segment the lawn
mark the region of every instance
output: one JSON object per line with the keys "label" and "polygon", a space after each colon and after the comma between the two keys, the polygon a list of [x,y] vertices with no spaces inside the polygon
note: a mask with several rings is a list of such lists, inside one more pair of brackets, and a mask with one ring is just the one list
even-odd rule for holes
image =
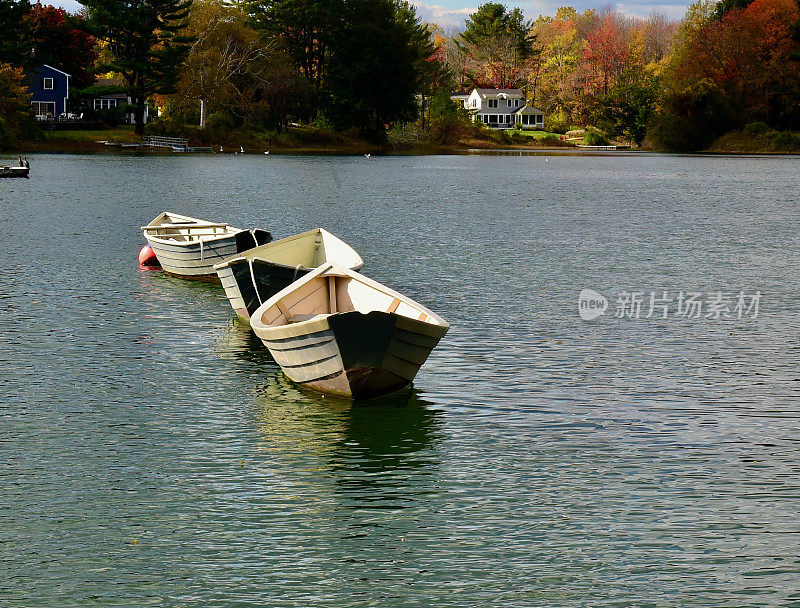
{"label": "lawn", "polygon": [[508,133],[514,133],[519,134],[523,136],[530,137],[536,139],[541,139],[549,137],[559,138],[562,134],[557,133],[553,133],[545,131],[535,130],[509,130]]}
{"label": "lawn", "polygon": [[73,130],[51,131],[46,132],[46,139],[50,140],[67,141],[77,143],[94,143],[98,141],[105,140],[124,142],[138,142],[142,138],[135,134],[133,125],[122,125],[117,127],[100,130]]}

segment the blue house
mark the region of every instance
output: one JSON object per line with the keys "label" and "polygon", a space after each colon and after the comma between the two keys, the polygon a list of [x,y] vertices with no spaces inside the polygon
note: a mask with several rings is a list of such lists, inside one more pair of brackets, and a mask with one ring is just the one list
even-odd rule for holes
{"label": "blue house", "polygon": [[69,96],[69,83],[70,75],[49,65],[44,65],[28,73],[29,90],[32,94],[31,103],[39,120],[57,120],[59,116],[67,112],[67,100]]}

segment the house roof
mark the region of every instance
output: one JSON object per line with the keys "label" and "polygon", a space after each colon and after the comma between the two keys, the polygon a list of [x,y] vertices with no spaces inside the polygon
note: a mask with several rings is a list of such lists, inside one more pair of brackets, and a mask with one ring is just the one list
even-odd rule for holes
{"label": "house roof", "polygon": [[59,69],[54,67],[47,64],[43,64],[42,67],[45,67],[60,73],[68,77],[68,78],[72,76],[71,75]]}
{"label": "house roof", "polygon": [[524,98],[524,95],[520,89],[499,89],[477,88],[475,89],[482,98],[510,97],[515,98]]}
{"label": "house roof", "polygon": [[121,78],[96,78],[94,84],[97,87],[107,87],[112,90],[109,92],[101,92],[94,95],[95,98],[112,99],[112,98],[123,99],[127,99],[127,94],[118,90],[121,87],[125,86]]}
{"label": "house roof", "polygon": [[525,115],[532,114],[544,114],[544,112],[531,106],[526,104],[522,107],[517,109],[515,113],[520,115],[525,114]]}

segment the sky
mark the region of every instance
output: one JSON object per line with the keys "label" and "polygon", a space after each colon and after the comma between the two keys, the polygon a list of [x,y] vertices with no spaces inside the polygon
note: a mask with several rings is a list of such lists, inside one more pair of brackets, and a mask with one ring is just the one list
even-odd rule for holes
{"label": "sky", "polygon": [[[541,15],[553,15],[560,6],[571,6],[580,12],[592,8],[596,9],[609,6],[628,14],[647,16],[657,12],[669,18],[677,19],[683,16],[689,2],[678,0],[624,0],[620,1],[606,0],[519,0],[515,2],[503,2],[511,8],[520,7],[527,18],[534,19]],[[425,21],[435,23],[446,28],[463,25],[469,14],[475,10],[478,5],[489,0],[410,0],[417,8],[418,15]],[[81,6],[74,0],[50,0],[53,4],[63,7],[69,11],[77,11]]]}
{"label": "sky", "polygon": [[[654,13],[659,13],[669,18],[678,19],[683,16],[690,2],[678,0],[626,0],[620,1],[602,0],[519,0],[515,2],[502,2],[511,8],[518,7],[522,9],[527,19],[534,19],[541,15],[553,15],[560,6],[573,6],[579,13],[591,8],[597,9],[607,7],[614,8],[624,13],[641,16],[648,16]],[[466,18],[481,4],[490,0],[478,0],[471,2],[463,0],[409,0],[417,9],[417,13],[423,20],[435,23],[443,27],[462,26]]]}

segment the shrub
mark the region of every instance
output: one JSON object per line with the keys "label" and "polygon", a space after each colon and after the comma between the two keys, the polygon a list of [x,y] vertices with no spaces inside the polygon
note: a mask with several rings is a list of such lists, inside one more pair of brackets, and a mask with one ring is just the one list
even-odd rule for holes
{"label": "shrub", "polygon": [[597,128],[591,126],[586,128],[583,139],[585,145],[602,146],[609,144],[608,136],[605,132]]}
{"label": "shrub", "polygon": [[99,110],[98,112],[100,120],[110,127],[113,128],[121,124],[125,121],[127,104],[126,106],[121,106],[114,108]]}
{"label": "shrub", "polygon": [[548,146],[552,147],[557,146],[564,146],[565,142],[561,140],[557,137],[553,135],[549,135],[539,139],[538,138],[537,143],[544,146]]}
{"label": "shrub", "polygon": [[394,125],[388,133],[388,139],[390,144],[397,149],[407,149],[415,146],[422,142],[424,138],[424,134],[418,123],[400,123]]}
{"label": "shrub", "polygon": [[789,132],[782,132],[774,134],[773,141],[776,148],[780,150],[796,150],[800,149],[800,137],[794,135]]}
{"label": "shrub", "polygon": [[320,129],[333,130],[333,126],[330,120],[324,115],[320,114],[313,122],[313,126]]}
{"label": "shrub", "polygon": [[759,122],[754,122],[747,125],[744,130],[747,135],[752,136],[756,136],[765,134],[774,130],[763,122],[757,121]]}
{"label": "shrub", "polygon": [[439,90],[429,99],[429,136],[432,142],[447,145],[451,145],[456,143],[471,130],[472,122],[469,113],[458,103],[450,98],[449,93],[444,90]]}
{"label": "shrub", "polygon": [[652,121],[648,130],[648,138],[659,148],[674,151],[691,151],[705,149],[720,135],[729,130],[733,121],[733,115],[728,96],[720,87],[710,80],[703,80],[680,91],[672,93],[665,97],[662,110]]}
{"label": "shrub", "polygon": [[568,117],[565,112],[559,110],[545,115],[544,122],[544,130],[551,132],[564,134],[569,130],[571,125]]}
{"label": "shrub", "polygon": [[512,134],[505,130],[497,130],[491,132],[491,137],[498,143],[506,145],[513,143]]}

